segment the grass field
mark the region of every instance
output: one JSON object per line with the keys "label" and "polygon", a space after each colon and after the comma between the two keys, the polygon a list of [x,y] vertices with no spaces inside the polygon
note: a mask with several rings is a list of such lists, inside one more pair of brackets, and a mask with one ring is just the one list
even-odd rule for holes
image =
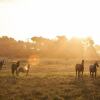
{"label": "grass field", "polygon": [[26,77],[24,73],[22,75],[21,73],[19,77],[12,77],[10,70],[10,64],[4,65],[7,67],[0,71],[0,100],[100,100],[100,68],[98,68],[98,75],[96,80],[90,78],[89,75],[88,68],[89,64],[85,64],[85,68],[84,79],[82,80],[76,80],[75,77],[75,73],[74,68],[75,64],[65,63],[52,63],[48,62],[50,63],[42,63],[36,66],[32,66],[30,71],[29,76]]}

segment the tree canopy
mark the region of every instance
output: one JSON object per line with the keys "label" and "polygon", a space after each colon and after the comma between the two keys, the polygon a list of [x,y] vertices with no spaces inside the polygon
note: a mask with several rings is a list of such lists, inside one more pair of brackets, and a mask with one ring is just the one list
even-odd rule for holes
{"label": "tree canopy", "polygon": [[36,37],[36,36],[31,38],[32,42],[17,41],[13,38],[7,37],[8,36],[4,36],[0,37],[0,56],[13,57],[28,57],[33,54],[37,55],[41,57],[59,58],[72,59],[76,58],[80,59],[84,58],[85,59],[97,59],[98,57],[97,50],[100,50],[97,48],[95,48],[94,41],[90,37],[85,39],[81,39],[77,38],[74,37],[69,40],[66,36],[58,36],[54,39],[49,39],[42,37]]}

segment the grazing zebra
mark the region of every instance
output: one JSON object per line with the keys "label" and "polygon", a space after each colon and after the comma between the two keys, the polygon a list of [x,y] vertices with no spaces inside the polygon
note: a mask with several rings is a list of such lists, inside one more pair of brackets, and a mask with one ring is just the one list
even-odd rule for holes
{"label": "grazing zebra", "polygon": [[84,66],[84,61],[83,59],[81,64],[76,64],[75,68],[76,72],[76,78],[80,79],[78,78],[80,78],[80,73],[82,73],[82,80],[83,78]]}
{"label": "grazing zebra", "polygon": [[0,70],[2,70],[4,64],[4,60],[0,61]]}
{"label": "grazing zebra", "polygon": [[[90,75],[91,76],[89,77],[96,78],[97,74],[97,67],[99,67],[98,63],[96,61],[94,64],[89,66]],[[95,73],[95,77],[94,77],[94,73]]]}
{"label": "grazing zebra", "polygon": [[30,67],[30,64],[27,65],[23,67],[19,67],[17,71],[18,72],[18,76],[20,72],[25,73],[26,73],[26,77],[28,75]]}
{"label": "grazing zebra", "polygon": [[20,64],[20,61],[17,62],[13,64],[12,63],[11,69],[13,77],[16,72],[16,75],[18,75],[17,70]]}

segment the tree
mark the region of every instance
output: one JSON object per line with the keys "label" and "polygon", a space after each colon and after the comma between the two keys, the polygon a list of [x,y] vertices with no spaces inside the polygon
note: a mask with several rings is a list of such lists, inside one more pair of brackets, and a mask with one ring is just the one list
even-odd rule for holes
{"label": "tree", "polygon": [[84,58],[88,60],[97,60],[98,58],[98,56],[95,48],[94,47],[94,42],[91,37],[87,37],[89,38],[84,39],[83,43],[84,45],[84,49],[85,47],[84,52]]}
{"label": "tree", "polygon": [[57,56],[61,58],[67,58],[68,52],[68,38],[67,40],[66,36],[57,36],[55,42],[55,47],[54,45],[55,49],[56,53],[55,51],[56,55]]}

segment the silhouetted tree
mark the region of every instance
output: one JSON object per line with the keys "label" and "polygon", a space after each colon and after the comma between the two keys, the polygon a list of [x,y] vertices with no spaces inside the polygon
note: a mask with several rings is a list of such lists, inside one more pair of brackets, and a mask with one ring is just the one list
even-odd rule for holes
{"label": "silhouetted tree", "polygon": [[94,47],[94,42],[91,37],[87,37],[89,38],[84,39],[83,43],[84,43],[85,50],[84,51],[84,58],[88,60],[94,60],[98,59],[98,56],[95,48]]}

